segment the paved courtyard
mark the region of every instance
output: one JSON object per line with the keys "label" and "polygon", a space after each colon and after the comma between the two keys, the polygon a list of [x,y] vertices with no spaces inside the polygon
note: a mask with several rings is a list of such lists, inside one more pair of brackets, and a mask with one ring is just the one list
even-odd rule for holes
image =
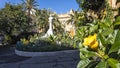
{"label": "paved courtyard", "polygon": [[24,57],[15,55],[14,50],[16,49],[13,47],[11,48],[6,48],[0,49],[0,68],[76,68],[77,64],[79,61],[79,52],[73,52],[70,54],[64,54],[64,53],[59,55],[51,56],[34,57]]}

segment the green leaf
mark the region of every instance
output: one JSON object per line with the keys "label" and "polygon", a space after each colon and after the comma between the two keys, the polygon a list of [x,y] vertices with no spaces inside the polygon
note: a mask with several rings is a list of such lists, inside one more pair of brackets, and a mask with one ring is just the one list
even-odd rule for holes
{"label": "green leaf", "polygon": [[120,50],[119,48],[118,53],[120,56]]}
{"label": "green leaf", "polygon": [[102,35],[106,36],[112,33],[113,31],[113,29],[108,28],[104,28],[106,29],[102,32]]}
{"label": "green leaf", "polygon": [[120,22],[120,16],[119,15],[116,19],[116,22]]}
{"label": "green leaf", "polygon": [[83,59],[82,61],[81,59],[77,66],[77,68],[85,68],[91,61],[88,59]]}
{"label": "green leaf", "polygon": [[[80,53],[81,60],[83,58],[89,58],[95,56],[96,56],[96,52],[89,51],[85,48],[84,48],[80,49],[80,51],[81,55]],[[84,57],[83,56],[84,54]]]}
{"label": "green leaf", "polygon": [[102,61],[103,62],[98,63],[96,67],[94,68],[106,68],[106,62]]}
{"label": "green leaf", "polygon": [[111,66],[113,68],[119,68],[117,67],[118,65],[116,64],[120,63],[115,59],[111,58],[110,57],[107,61],[110,67]]}
{"label": "green leaf", "polygon": [[87,65],[87,68],[95,68],[95,66],[100,62],[93,60],[88,64],[90,65]]}
{"label": "green leaf", "polygon": [[115,22],[114,25],[117,26],[115,25],[120,25],[120,22]]}
{"label": "green leaf", "polygon": [[120,63],[118,63],[117,66],[117,68],[120,68]]}
{"label": "green leaf", "polygon": [[92,26],[90,29],[90,33],[94,32],[98,29],[98,25],[94,25],[96,26]]}
{"label": "green leaf", "polygon": [[113,52],[115,52],[119,50],[120,48],[120,41],[116,41],[118,42],[115,42],[112,46],[109,51],[109,54]]}
{"label": "green leaf", "polygon": [[108,28],[107,24],[106,26],[105,23],[101,23],[100,26],[102,28]]}
{"label": "green leaf", "polygon": [[106,22],[104,24],[110,27],[112,24],[112,20],[111,22],[110,18],[106,18]]}
{"label": "green leaf", "polygon": [[109,51],[109,54],[113,52],[115,52],[119,50],[120,48],[120,29],[117,33],[114,44],[112,46]]}
{"label": "green leaf", "polygon": [[107,43],[106,40],[106,39],[103,35],[99,34],[98,37],[98,38],[101,42],[103,45]]}
{"label": "green leaf", "polygon": [[118,30],[115,40],[116,41],[120,41],[120,30]]}

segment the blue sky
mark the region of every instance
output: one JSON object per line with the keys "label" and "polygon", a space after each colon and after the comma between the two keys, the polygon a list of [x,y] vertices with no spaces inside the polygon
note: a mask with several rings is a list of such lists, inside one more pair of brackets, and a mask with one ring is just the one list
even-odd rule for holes
{"label": "blue sky", "polygon": [[[36,0],[38,3],[40,9],[44,8],[48,9],[49,8],[53,11],[57,12],[58,13],[65,13],[69,11],[71,9],[77,10],[78,8],[78,3],[77,5],[76,0]],[[4,7],[5,3],[8,2],[9,2],[13,4],[22,3],[22,1],[20,0],[0,0],[0,8]]]}

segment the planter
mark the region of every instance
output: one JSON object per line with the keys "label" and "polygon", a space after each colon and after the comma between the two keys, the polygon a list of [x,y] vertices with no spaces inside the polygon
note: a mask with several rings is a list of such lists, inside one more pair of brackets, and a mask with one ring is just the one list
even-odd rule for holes
{"label": "planter", "polygon": [[71,54],[78,53],[79,55],[79,50],[65,50],[61,51],[47,52],[32,52],[20,51],[16,49],[15,52],[16,55],[28,57],[42,56],[52,56],[59,55],[68,54],[66,55]]}

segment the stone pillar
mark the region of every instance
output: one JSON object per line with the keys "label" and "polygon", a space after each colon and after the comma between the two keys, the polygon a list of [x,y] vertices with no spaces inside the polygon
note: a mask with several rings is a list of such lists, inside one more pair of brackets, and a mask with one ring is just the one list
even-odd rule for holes
{"label": "stone pillar", "polygon": [[47,32],[43,37],[42,35],[42,38],[49,37],[51,35],[53,35],[53,31],[52,24],[53,20],[52,22],[53,18],[50,14],[49,21],[49,28]]}
{"label": "stone pillar", "polygon": [[49,21],[49,28],[47,32],[48,36],[53,35],[53,33],[52,22],[53,18],[50,14]]}

